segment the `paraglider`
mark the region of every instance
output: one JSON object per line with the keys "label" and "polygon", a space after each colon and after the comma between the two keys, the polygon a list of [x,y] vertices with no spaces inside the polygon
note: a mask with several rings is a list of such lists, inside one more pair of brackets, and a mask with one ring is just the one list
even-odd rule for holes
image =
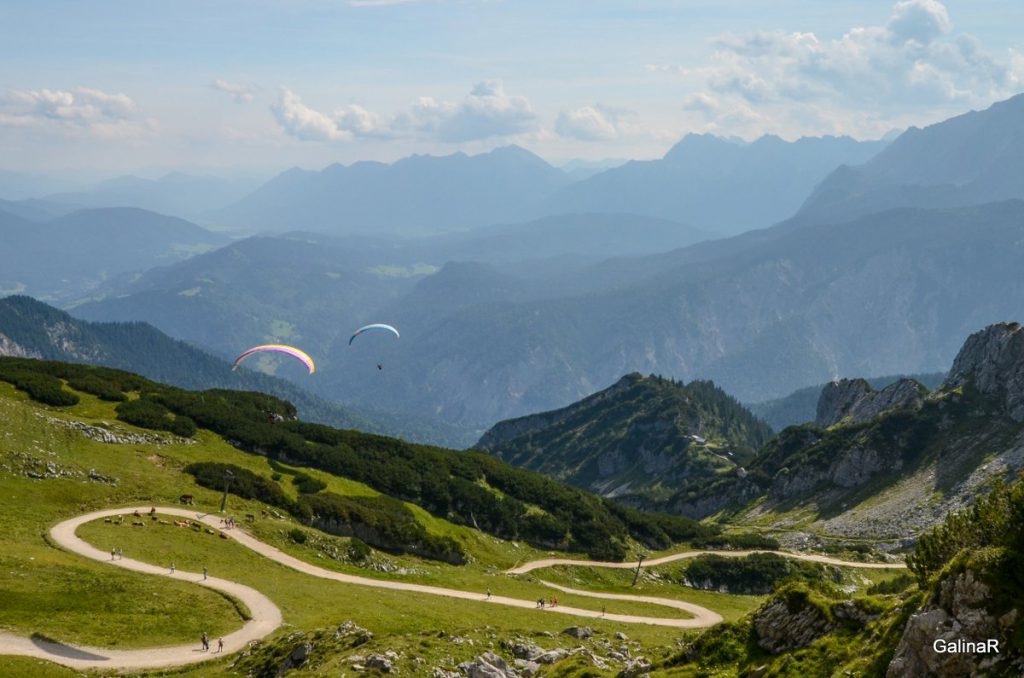
{"label": "paraglider", "polygon": [[275,352],[284,354],[292,357],[300,361],[307,367],[309,374],[313,374],[316,370],[314,361],[308,354],[301,350],[291,346],[276,344],[270,344],[253,347],[245,351],[237,357],[233,364],[232,371],[236,370],[243,360],[257,353],[268,352]]}
{"label": "paraglider", "polygon": [[399,331],[391,325],[379,323],[375,323],[364,326],[356,330],[350,338],[349,345],[351,345],[355,338],[366,331],[375,330],[381,330],[388,331],[394,334],[396,338],[400,337]]}

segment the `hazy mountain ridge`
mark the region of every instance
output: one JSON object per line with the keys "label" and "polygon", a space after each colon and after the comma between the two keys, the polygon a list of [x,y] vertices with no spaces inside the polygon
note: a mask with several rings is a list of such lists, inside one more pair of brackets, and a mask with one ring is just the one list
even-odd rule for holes
{"label": "hazy mountain ridge", "polygon": [[806,219],[826,219],[845,218],[896,207],[956,207],[1024,197],[1024,94],[996,103],[982,111],[973,111],[924,128],[910,128],[871,160],[859,166],[839,168],[818,185],[800,210],[800,217]]}
{"label": "hazy mountain ridge", "polygon": [[537,201],[571,181],[565,173],[520,147],[507,146],[471,157],[461,152],[446,156],[410,156],[394,163],[360,162],[347,166],[334,164],[318,172],[296,169],[280,174],[235,204],[210,215],[215,221],[239,228],[285,230],[301,229],[336,234],[390,234],[421,235],[520,219],[523,214],[521,205]]}
{"label": "hazy mountain ridge", "polygon": [[686,222],[720,235],[734,234],[754,228],[763,228],[791,216],[806,198],[811,189],[839,165],[863,163],[886,146],[884,141],[857,141],[848,137],[806,137],[790,142],[768,134],[747,145],[708,134],[690,134],[673,146],[661,160],[632,161],[561,189],[545,201],[539,209],[547,213],[612,211],[634,213]]}
{"label": "hazy mountain ridge", "polygon": [[565,408],[502,422],[489,429],[475,446],[511,463],[544,473],[606,496],[669,493],[680,481],[711,477],[745,462],[770,438],[771,430],[713,384],[699,381],[686,385],[657,377],[629,374],[611,386]]}
{"label": "hazy mountain ridge", "polygon": [[83,299],[114,276],[184,259],[199,252],[210,250],[227,242],[226,238],[184,220],[134,208],[104,208],[80,210],[40,223],[0,212],[0,263],[2,274],[0,289],[9,292],[23,292],[67,302]]}

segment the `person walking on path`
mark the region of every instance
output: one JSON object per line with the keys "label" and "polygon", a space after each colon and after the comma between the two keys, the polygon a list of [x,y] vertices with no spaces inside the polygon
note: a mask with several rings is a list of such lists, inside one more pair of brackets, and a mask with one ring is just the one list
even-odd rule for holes
{"label": "person walking on path", "polygon": [[170,565],[170,574],[174,574],[175,572],[175,564],[172,562]]}
{"label": "person walking on path", "polygon": [[206,632],[204,631],[201,635],[201,639],[202,647],[203,651],[209,651],[209,640]]}
{"label": "person walking on path", "polygon": [[486,599],[489,600],[492,598],[492,591],[489,589],[487,589],[486,595]]}
{"label": "person walking on path", "polygon": [[203,570],[203,581],[207,580],[208,576],[208,570],[207,566],[204,565]]}
{"label": "person walking on path", "polygon": [[123,559],[123,552],[122,547],[119,546],[117,549],[117,559],[119,560]]}
{"label": "person walking on path", "polygon": [[114,547],[112,547],[111,552],[111,561],[115,560],[116,550]]}
{"label": "person walking on path", "polygon": [[218,648],[217,652],[222,654],[224,647],[224,642],[223,638],[219,638],[218,641]]}

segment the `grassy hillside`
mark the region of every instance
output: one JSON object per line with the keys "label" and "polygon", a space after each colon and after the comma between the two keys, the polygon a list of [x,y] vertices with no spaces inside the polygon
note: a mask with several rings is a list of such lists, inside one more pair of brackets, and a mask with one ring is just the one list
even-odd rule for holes
{"label": "grassy hillside", "polygon": [[[202,629],[214,636],[241,625],[245,610],[213,592],[103,566],[52,547],[43,536],[51,524],[91,509],[138,504],[173,505],[180,494],[194,494],[197,512],[217,509],[221,489],[204,489],[186,469],[195,464],[229,464],[278,489],[280,504],[303,501],[303,488],[352,500],[382,498],[382,494],[368,484],[241,449],[206,427],[185,438],[119,420],[118,408],[126,403],[171,401],[193,395],[115,370],[3,358],[0,365],[0,528],[0,588],[6,596],[0,610],[0,629],[104,647],[129,647],[192,642]],[[347,665],[345,656],[392,649],[402,653],[403,672],[416,676],[415,656],[432,665],[455,666],[503,639],[526,637],[546,648],[566,645],[557,635],[573,618],[508,608],[498,615],[483,601],[453,608],[451,601],[423,594],[386,591],[317,580],[277,565],[227,539],[154,521],[141,529],[126,523],[87,523],[78,534],[102,550],[119,545],[127,556],[196,572],[206,565],[212,575],[246,583],[268,594],[282,609],[289,627],[266,644],[267,650],[295,647],[295,633],[311,637],[351,619],[377,636],[360,648],[318,640],[325,670],[335,675]],[[468,557],[465,565],[359,546],[359,540],[304,526],[285,509],[238,496],[244,486],[237,484],[229,501],[229,511],[240,518],[252,512],[257,520],[246,528],[260,539],[321,567],[376,578],[444,586],[534,599],[552,594],[534,575],[505,576],[504,568],[546,555],[521,541],[503,540],[460,522],[460,515],[437,516],[415,503],[398,502],[429,537],[454,541]],[[405,445],[386,439],[354,433],[345,441],[376,463],[389,454],[410,461],[427,452],[429,464],[461,453]],[[264,395],[207,392],[197,396],[238,416],[262,407],[287,417],[292,413],[286,404]],[[653,582],[650,593],[726,608],[735,616],[751,609],[758,600],[699,592]],[[634,652],[668,657],[678,632],[639,626],[626,629]],[[665,608],[641,603],[597,600],[559,593],[562,605],[665,617]],[[0,675],[63,676],[73,674],[31,659],[0,657]],[[169,673],[184,676],[228,675],[228,661]],[[6,380],[19,382],[41,399],[60,391],[69,404],[57,406],[38,403]],[[501,463],[480,455],[465,455],[496,481]],[[592,619],[596,642],[621,629],[621,625]],[[274,426],[298,424],[290,420],[262,426],[266,413],[250,420],[253,431],[267,432]],[[600,513],[603,502],[592,500],[579,509]],[[490,496],[510,496],[487,481]],[[508,478],[523,480],[532,474],[513,470]],[[618,582],[609,589],[629,593],[629,585]],[[527,512],[546,512],[540,504],[527,504]],[[575,501],[586,500],[586,494],[568,489]],[[555,488],[558,483],[542,480],[542,487]],[[165,422],[186,415],[164,414]],[[318,482],[294,482],[304,475]],[[605,512],[606,520],[624,520]],[[625,543],[640,546],[630,535]]]}
{"label": "grassy hillside", "polygon": [[639,494],[651,498],[668,497],[681,482],[704,480],[748,462],[771,435],[770,428],[710,382],[693,382],[687,385],[659,377],[630,374],[609,388],[563,409],[501,422],[486,433],[476,446],[514,465],[534,470],[608,496]]}
{"label": "grassy hillside", "polygon": [[[233,441],[235,447],[279,462],[312,467],[365,483],[382,493],[420,505],[434,515],[508,539],[522,539],[542,547],[574,550],[605,559],[621,559],[634,538],[650,548],[663,548],[676,541],[709,534],[709,529],[686,519],[643,513],[618,506],[529,471],[515,469],[483,453],[463,453],[407,443],[400,440],[299,421],[293,404],[259,393],[214,390],[191,392],[155,383],[132,374],[105,368],[13,358],[0,359],[0,378],[27,392],[34,400],[53,405],[75,405],[81,398],[66,389],[63,382],[117,404],[114,410],[121,421],[188,437],[199,426]],[[281,507],[303,517],[328,513],[322,502],[315,510],[277,503]]]}

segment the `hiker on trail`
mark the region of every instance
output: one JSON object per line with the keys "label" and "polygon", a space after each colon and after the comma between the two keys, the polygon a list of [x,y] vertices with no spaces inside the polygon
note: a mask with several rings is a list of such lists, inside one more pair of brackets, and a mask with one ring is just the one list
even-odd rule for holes
{"label": "hiker on trail", "polygon": [[218,641],[218,648],[217,652],[222,654],[224,647],[224,642],[223,638],[219,638]]}
{"label": "hiker on trail", "polygon": [[122,547],[117,547],[117,555],[118,555],[117,559],[120,560],[123,558],[123,552]]}
{"label": "hiker on trail", "polygon": [[543,609],[545,606],[545,600],[541,597],[538,601],[538,608]]}
{"label": "hiker on trail", "polygon": [[203,581],[207,580],[208,574],[208,570],[207,566],[204,565],[203,570]]}
{"label": "hiker on trail", "polygon": [[489,589],[487,589],[486,596],[487,600],[490,600],[492,597],[492,591]]}
{"label": "hiker on trail", "polygon": [[549,606],[553,608],[554,607],[556,606],[556,599],[553,597],[551,597],[549,602]]}
{"label": "hiker on trail", "polygon": [[154,507],[152,507],[149,513],[150,516],[152,517],[156,515],[156,508]]}
{"label": "hiker on trail", "polygon": [[172,575],[175,571],[175,564],[172,562],[170,565],[170,572]]}
{"label": "hiker on trail", "polygon": [[601,616],[602,618],[605,616],[606,612],[606,607],[604,606],[602,606],[601,612]]}
{"label": "hiker on trail", "polygon": [[116,549],[112,547],[111,552],[111,561],[115,560]]}
{"label": "hiker on trail", "polygon": [[205,631],[201,635],[201,639],[202,647],[203,651],[209,651],[209,642],[208,637]]}

